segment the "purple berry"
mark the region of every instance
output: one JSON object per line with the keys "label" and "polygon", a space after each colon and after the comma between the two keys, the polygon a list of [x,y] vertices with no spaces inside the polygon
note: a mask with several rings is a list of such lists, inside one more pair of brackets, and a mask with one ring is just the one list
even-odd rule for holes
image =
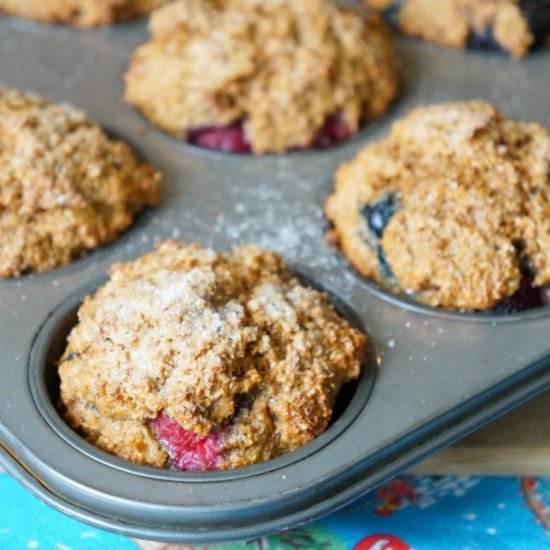
{"label": "purple berry", "polygon": [[346,122],[340,114],[328,116],[323,126],[319,131],[310,148],[317,149],[327,148],[347,140],[351,136],[351,132]]}
{"label": "purple berry", "polygon": [[550,32],[550,0],[519,0],[519,7],[534,37],[534,46],[541,45],[544,41],[546,37]]}
{"label": "purple berry", "polygon": [[383,232],[390,220],[397,210],[397,202],[395,193],[389,193],[373,204],[365,204],[362,210],[362,214],[365,218],[369,229],[374,236],[378,239],[382,238]]}
{"label": "purple berry", "polygon": [[479,32],[471,30],[467,38],[467,45],[468,49],[480,50],[481,51],[504,52],[504,50],[494,38],[492,27],[487,27]]}
{"label": "purple berry", "polygon": [[385,9],[381,12],[384,19],[391,25],[395,27],[399,27],[399,16],[401,9],[403,6],[403,0],[395,0],[389,7]]}
{"label": "purple berry", "polygon": [[395,276],[382,248],[379,244],[377,247],[377,256],[379,264],[380,273],[383,278],[390,280],[395,280]]}
{"label": "purple berry", "polygon": [[366,203],[362,209],[362,214],[367,221],[367,225],[372,236],[371,242],[371,246],[375,247],[379,263],[380,273],[386,279],[393,279],[394,277],[391,267],[388,262],[379,241],[382,237],[384,231],[391,218],[395,213],[397,209],[397,197],[395,193],[388,193],[376,202],[372,204]]}
{"label": "purple berry", "polygon": [[541,287],[533,286],[534,276],[527,270],[523,270],[519,288],[513,295],[505,298],[488,311],[491,313],[506,314],[517,313],[523,311],[548,305],[548,295],[547,290]]}
{"label": "purple berry", "polygon": [[[245,134],[242,120],[223,127],[199,127],[190,129],[185,136],[185,140],[194,145],[205,148],[218,151],[236,153],[251,153],[251,148]],[[309,146],[295,149],[297,150],[324,149],[345,141],[351,136],[351,132],[346,122],[340,114],[329,116],[313,141]]]}

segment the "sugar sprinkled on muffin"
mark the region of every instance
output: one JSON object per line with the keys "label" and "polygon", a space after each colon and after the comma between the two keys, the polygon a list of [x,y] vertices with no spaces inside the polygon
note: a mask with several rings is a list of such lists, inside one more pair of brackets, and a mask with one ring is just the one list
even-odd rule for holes
{"label": "sugar sprinkled on muffin", "polygon": [[69,336],[67,348],[60,361],[61,399],[66,420],[93,444],[123,458],[139,463],[182,470],[205,470],[234,468],[267,460],[302,447],[326,429],[341,385],[358,377],[367,352],[367,337],[335,312],[324,293],[305,287],[287,271],[281,257],[253,246],[241,247],[230,253],[216,253],[201,246],[166,241],[157,250],[133,262],[113,266],[110,281],[85,300],[79,312],[79,321]]}

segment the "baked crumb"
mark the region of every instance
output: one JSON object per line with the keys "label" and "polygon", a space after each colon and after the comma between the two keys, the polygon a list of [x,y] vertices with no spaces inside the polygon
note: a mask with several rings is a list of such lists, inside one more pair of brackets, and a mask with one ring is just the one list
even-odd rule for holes
{"label": "baked crumb", "polygon": [[52,24],[66,24],[78,27],[90,27],[102,25],[108,25],[133,19],[146,15],[169,0],[0,0],[0,11],[10,15]]}
{"label": "baked crumb", "polygon": [[527,2],[520,0],[364,0],[367,6],[386,14],[398,27],[403,33],[421,38],[428,41],[457,48],[502,49],[517,58],[523,57],[535,42],[542,42],[545,36],[550,33],[550,6],[546,0],[534,0]]}
{"label": "baked crumb", "polygon": [[327,120],[334,115],[341,116],[350,132],[356,132],[363,120],[369,121],[383,114],[397,93],[398,81],[395,58],[385,26],[376,16],[368,18],[328,0],[278,0],[274,2],[259,0],[177,0],[156,11],[150,21],[151,41],[136,50],[126,76],[125,100],[140,109],[152,123],[179,139],[187,139],[187,134],[201,128],[216,128],[242,122],[247,141],[254,153],[280,152],[310,146]]}
{"label": "baked crumb", "polygon": [[108,139],[102,130],[81,111],[69,105],[53,105],[36,95],[0,87],[0,278],[15,277],[27,272],[44,272],[69,263],[83,253],[114,239],[130,225],[135,215],[146,207],[157,205],[160,175],[153,167],[139,162],[125,143]]}
{"label": "baked crumb", "polygon": [[[169,452],[192,441],[208,445],[211,461],[191,469],[234,468],[268,460],[303,446],[325,430],[330,420],[333,406],[341,385],[357,377],[366,358],[367,338],[334,311],[324,293],[305,287],[288,273],[280,256],[249,245],[220,255],[198,245],[169,242],[162,243],[156,251],[130,263],[114,265],[109,282],[85,300],[79,312],[79,321],[68,337],[68,346],[60,362],[61,397],[67,421],[92,443],[116,455],[141,464],[177,467],[185,459]],[[177,430],[176,441],[164,441]]]}
{"label": "baked crumb", "polygon": [[542,286],[550,284],[550,133],[540,125],[519,122],[505,118],[492,104],[475,102],[451,103],[418,108],[394,124],[389,135],[380,142],[368,146],[353,160],[341,166],[336,175],[335,192],[328,198],[325,211],[334,228],[331,233],[353,265],[364,275],[394,289],[394,285],[426,304],[454,309],[487,309],[515,293],[520,285],[523,263],[534,275],[534,285]]}

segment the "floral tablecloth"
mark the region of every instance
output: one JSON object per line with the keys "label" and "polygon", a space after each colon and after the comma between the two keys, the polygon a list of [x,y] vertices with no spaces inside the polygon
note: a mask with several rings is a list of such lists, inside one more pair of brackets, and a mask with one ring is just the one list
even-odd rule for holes
{"label": "floral tablecloth", "polygon": [[[455,550],[524,550],[550,549],[550,478],[443,477],[420,476],[398,478],[329,517],[299,529],[247,542],[229,544],[215,548],[229,550],[285,550],[308,549],[338,550],[342,549],[365,550],[451,549]],[[30,495],[6,474],[0,474],[0,501],[3,505],[0,520],[0,549],[105,550],[175,550],[189,547],[133,540],[89,527],[53,510]]]}

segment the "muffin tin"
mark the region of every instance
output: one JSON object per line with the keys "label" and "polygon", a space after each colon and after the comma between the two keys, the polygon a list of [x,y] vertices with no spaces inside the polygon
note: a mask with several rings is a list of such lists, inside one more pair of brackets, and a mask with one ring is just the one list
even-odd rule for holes
{"label": "muffin tin", "polygon": [[[164,174],[161,206],[143,214],[120,239],[69,266],[49,273],[0,282],[0,366],[4,380],[0,388],[0,463],[31,492],[60,511],[96,526],[142,538],[191,543],[209,543],[250,538],[310,521],[347,503],[406,468],[550,386],[550,307],[505,317],[444,312],[403,300],[362,279],[324,240],[326,225],[322,208],[338,164],[354,155],[363,145],[384,135],[394,119],[418,104],[480,97],[496,103],[507,115],[550,125],[550,51],[540,51],[519,63],[502,56],[458,52],[406,39],[395,39],[405,76],[401,96],[388,115],[363,130],[346,144],[330,150],[257,157],[210,152],[179,143],[150,126],[137,112],[122,103],[122,77],[133,49],[147,39],[145,21],[91,31],[44,26],[0,16],[0,84],[38,92],[53,102],[67,101],[83,108],[116,137],[121,137]],[[116,458],[86,443],[61,421],[55,409],[56,385],[55,359],[59,357],[82,297],[96,288],[111,263],[138,257],[166,238],[200,242],[220,250],[251,242],[282,253],[293,270],[328,291],[336,308],[354,322],[365,326],[373,344],[371,359],[348,404],[326,432],[302,449],[266,463],[229,472],[179,473],[135,465]]]}

